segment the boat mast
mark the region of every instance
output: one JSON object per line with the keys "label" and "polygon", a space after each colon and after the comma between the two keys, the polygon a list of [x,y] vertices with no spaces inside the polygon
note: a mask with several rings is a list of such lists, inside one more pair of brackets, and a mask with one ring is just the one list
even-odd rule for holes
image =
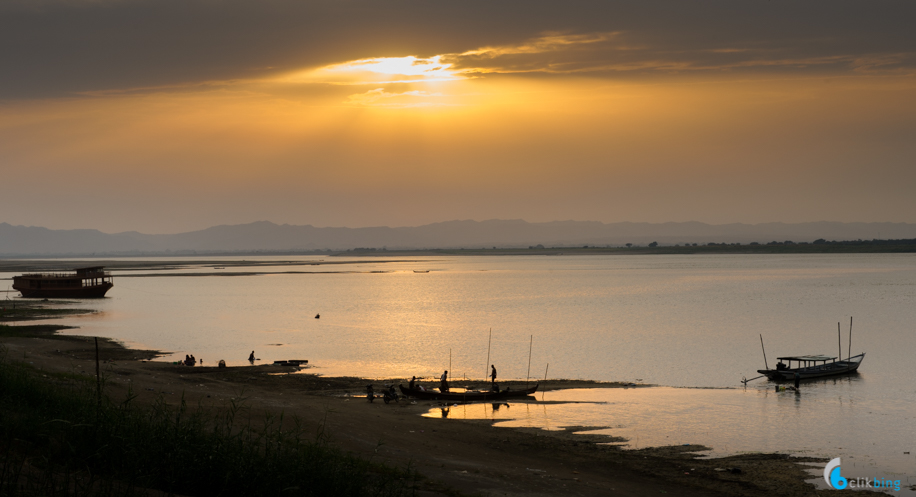
{"label": "boat mast", "polygon": [[768,366],[766,358],[764,345],[762,337],[762,334],[760,334],[760,339],[763,352],[763,354],[765,361],[765,366],[767,370],[769,369]]}
{"label": "boat mast", "polygon": [[851,345],[852,325],[852,316],[850,316],[850,328],[849,333],[848,354],[848,361],[851,360]]}
{"label": "boat mast", "polygon": [[531,335],[530,338],[529,349],[528,370],[526,377],[526,389],[528,388],[528,384],[530,379],[530,372],[531,354],[533,342],[533,335]]}
{"label": "boat mast", "polygon": [[490,350],[492,335],[492,329],[491,327],[489,331],[488,346],[488,351],[487,360],[485,366],[485,372],[484,381],[485,383],[488,375],[490,362]]}

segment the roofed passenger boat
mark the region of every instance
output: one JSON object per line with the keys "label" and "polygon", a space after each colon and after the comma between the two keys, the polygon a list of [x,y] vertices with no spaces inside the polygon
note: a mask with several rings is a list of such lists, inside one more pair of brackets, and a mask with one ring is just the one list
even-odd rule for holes
{"label": "roofed passenger boat", "polygon": [[416,388],[412,389],[406,388],[402,385],[398,386],[403,395],[425,400],[441,400],[453,402],[460,402],[489,401],[502,400],[510,398],[521,398],[533,394],[537,391],[539,384],[526,389],[512,390],[508,388],[504,390],[492,391],[441,392],[437,390],[421,390]]}
{"label": "roofed passenger boat", "polygon": [[[864,357],[865,353],[850,357],[845,360],[823,355],[810,355],[778,357],[778,362],[775,369],[758,370],[758,372],[766,376],[771,380],[793,380],[796,374],[802,379],[806,379],[853,373],[858,369]],[[797,367],[792,367],[794,361]]]}
{"label": "roofed passenger boat", "polygon": [[14,277],[12,288],[19,291],[23,298],[102,298],[113,285],[111,274],[103,270],[103,266],[80,268],[71,273],[32,273]]}

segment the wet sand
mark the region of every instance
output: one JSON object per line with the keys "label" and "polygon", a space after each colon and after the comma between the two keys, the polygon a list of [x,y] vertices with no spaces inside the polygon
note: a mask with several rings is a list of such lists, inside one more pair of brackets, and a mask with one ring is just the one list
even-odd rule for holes
{"label": "wet sand", "polygon": [[[412,466],[424,476],[421,495],[657,495],[663,493],[688,496],[711,495],[759,496],[837,495],[836,491],[819,491],[803,480],[808,476],[799,462],[822,465],[824,461],[811,458],[795,458],[777,454],[745,454],[719,459],[697,459],[703,447],[665,447],[628,451],[604,444],[613,440],[604,436],[574,435],[584,427],[560,431],[492,427],[489,421],[444,420],[420,416],[439,404],[431,401],[367,402],[364,394],[368,379],[324,377],[279,366],[214,367],[218,358],[205,358],[205,366],[189,367],[153,361],[158,352],[127,349],[109,339],[99,339],[102,376],[112,399],[124,398],[129,388],[145,403],[161,396],[171,403],[185,402],[218,408],[243,399],[256,423],[267,412],[284,413],[289,422],[295,417],[308,431],[324,429],[336,445],[363,457],[397,466]],[[0,335],[0,341],[9,359],[26,363],[46,373],[68,373],[94,378],[95,351],[93,338],[55,335],[55,325],[4,330]],[[623,384],[576,381],[549,381],[545,388],[619,387]]]}

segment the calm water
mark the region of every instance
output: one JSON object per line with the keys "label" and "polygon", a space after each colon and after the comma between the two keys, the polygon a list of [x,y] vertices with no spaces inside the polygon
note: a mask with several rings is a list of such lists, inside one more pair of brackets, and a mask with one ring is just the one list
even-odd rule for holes
{"label": "calm water", "polygon": [[[761,450],[843,457],[843,474],[916,479],[916,373],[911,368],[916,346],[916,255],[734,256],[577,256],[420,258],[406,263],[374,258],[347,265],[295,266],[315,274],[256,275],[235,277],[136,277],[137,272],[115,274],[115,286],[106,300],[74,304],[101,310],[98,314],[64,320],[82,328],[75,333],[114,337],[132,346],[194,354],[212,366],[219,358],[241,366],[252,349],[263,363],[281,359],[308,359],[321,374],[377,377],[436,376],[451,363],[452,375],[482,378],[487,372],[487,336],[492,328],[490,363],[496,364],[501,378],[526,378],[530,337],[534,336],[530,376],[606,380],[622,380],[676,387],[734,387],[729,389],[653,388],[548,392],[545,400],[591,401],[600,403],[516,404],[494,411],[491,405],[460,407],[450,412],[451,417],[493,417],[505,424],[556,428],[563,425],[606,426],[606,433],[628,437],[630,447],[684,442],[712,446],[716,454]],[[774,393],[763,379],[738,389],[742,376],[753,377],[764,364],[758,336],[763,335],[770,366],[778,355],[837,354],[837,321],[842,322],[843,355],[848,347],[849,317],[854,315],[852,353],[867,352],[859,376],[806,384],[801,395]],[[176,272],[222,272],[213,268],[191,268]],[[279,265],[256,270],[289,271],[290,266]]]}

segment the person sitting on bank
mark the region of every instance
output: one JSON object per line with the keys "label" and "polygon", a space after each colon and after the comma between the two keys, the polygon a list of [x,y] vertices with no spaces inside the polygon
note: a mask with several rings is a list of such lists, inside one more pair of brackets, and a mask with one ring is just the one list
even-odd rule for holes
{"label": "person sitting on bank", "polygon": [[449,388],[447,379],[448,375],[448,371],[446,370],[445,370],[440,379],[440,392],[444,393],[449,391]]}

